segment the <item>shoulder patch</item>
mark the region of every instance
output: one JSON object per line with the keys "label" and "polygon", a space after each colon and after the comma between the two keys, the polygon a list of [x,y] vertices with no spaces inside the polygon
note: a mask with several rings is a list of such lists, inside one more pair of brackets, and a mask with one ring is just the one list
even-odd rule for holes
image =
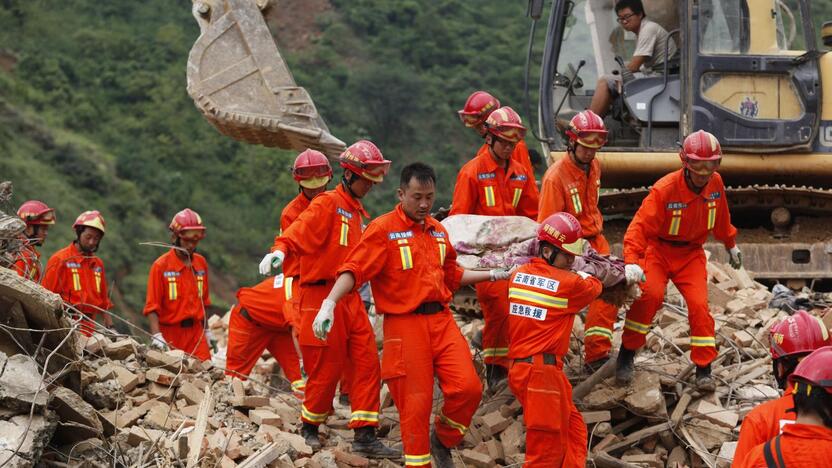
{"label": "shoulder patch", "polygon": [[396,240],[412,238],[413,236],[413,231],[400,231],[398,232],[392,232],[388,233],[388,239],[391,240]]}
{"label": "shoulder patch", "polygon": [[711,192],[708,197],[708,198],[712,200],[716,199],[720,199],[722,193],[719,191],[715,191],[717,192]]}
{"label": "shoulder patch", "polygon": [[180,276],[180,272],[176,271],[164,271],[163,274],[164,277],[171,278],[179,277]]}
{"label": "shoulder patch", "polygon": [[71,261],[67,261],[65,265],[69,268],[81,268],[81,264],[77,262]]}
{"label": "shoulder patch", "polygon": [[683,209],[687,207],[687,204],[683,202],[671,202],[667,203],[666,208],[668,210],[674,210]]}
{"label": "shoulder patch", "polygon": [[445,238],[447,237],[445,232],[433,230],[430,231],[431,236],[435,237],[436,238]]}
{"label": "shoulder patch", "polygon": [[348,219],[352,219],[353,215],[353,214],[345,210],[340,207],[337,207],[336,211],[339,215],[343,216]]}
{"label": "shoulder patch", "polygon": [[524,174],[512,174],[512,177],[511,175],[510,180],[524,181],[528,180],[528,177]]}
{"label": "shoulder patch", "polygon": [[477,175],[477,179],[482,180],[494,179],[496,176],[496,174],[492,172],[488,172],[490,173],[478,173]]}

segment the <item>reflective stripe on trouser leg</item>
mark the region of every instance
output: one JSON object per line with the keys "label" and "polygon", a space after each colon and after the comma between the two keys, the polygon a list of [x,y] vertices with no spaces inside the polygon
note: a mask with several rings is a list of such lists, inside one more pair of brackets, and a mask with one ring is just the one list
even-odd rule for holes
{"label": "reflective stripe on trouser leg", "polygon": [[406,466],[422,466],[427,465],[431,463],[431,453],[425,453],[427,454],[413,455],[405,454],[404,457]]}
{"label": "reflective stripe on trouser leg", "polygon": [[484,323],[482,338],[482,345],[484,352],[484,363],[489,364],[496,364],[507,368],[511,366],[506,354],[509,347],[508,302],[508,281],[496,281],[476,284],[477,298],[483,313]]}
{"label": "reflective stripe on trouser leg", "polygon": [[352,414],[349,424],[351,429],[368,426],[378,426],[378,418],[380,403],[380,366],[374,332],[370,323],[368,315],[358,293],[353,293],[338,302],[347,302],[348,306],[345,313],[340,316],[346,318],[348,340],[347,345],[347,359],[351,366],[350,401]]}
{"label": "reflective stripe on trouser leg", "polygon": [[613,327],[616,320],[618,311],[617,307],[598,299],[597,299],[590,304],[586,318],[584,343],[585,349],[585,361],[589,363],[602,359],[608,356],[610,352],[613,334]]}

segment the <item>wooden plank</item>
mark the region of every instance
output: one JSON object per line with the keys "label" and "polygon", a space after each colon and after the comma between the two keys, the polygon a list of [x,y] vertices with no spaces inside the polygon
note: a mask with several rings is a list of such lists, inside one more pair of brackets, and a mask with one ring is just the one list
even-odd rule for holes
{"label": "wooden plank", "polygon": [[214,401],[210,386],[207,383],[204,390],[205,396],[199,407],[194,431],[192,431],[189,437],[188,448],[188,459],[187,468],[193,468],[197,466],[202,445],[203,438],[204,438],[208,421],[208,417],[213,411]]}
{"label": "wooden plank", "polygon": [[671,430],[670,422],[665,422],[652,426],[648,427],[632,433],[619,442],[611,445],[605,450],[610,453],[611,453],[617,450],[631,447],[638,442],[643,439],[666,430]]}
{"label": "wooden plank", "polygon": [[678,425],[684,415],[686,410],[692,399],[691,393],[684,392],[682,395],[676,405],[671,415],[671,423],[673,427],[679,426]]}

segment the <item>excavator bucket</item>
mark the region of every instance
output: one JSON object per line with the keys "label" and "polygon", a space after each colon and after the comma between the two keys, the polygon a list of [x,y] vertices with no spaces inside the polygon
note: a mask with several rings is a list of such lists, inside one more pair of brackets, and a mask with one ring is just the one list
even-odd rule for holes
{"label": "excavator bucket", "polygon": [[280,53],[263,16],[263,10],[268,7],[268,0],[194,0],[193,14],[200,26],[201,34],[190,51],[187,67],[187,91],[206,119],[223,134],[244,142],[301,151],[312,147],[334,158],[345,149],[345,143],[331,135],[307,91],[297,85]]}

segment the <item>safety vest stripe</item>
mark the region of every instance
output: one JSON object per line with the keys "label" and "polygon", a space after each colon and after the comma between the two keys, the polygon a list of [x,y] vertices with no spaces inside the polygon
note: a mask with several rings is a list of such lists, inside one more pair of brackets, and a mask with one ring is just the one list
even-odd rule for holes
{"label": "safety vest stripe", "polygon": [[320,414],[311,412],[302,404],[302,417],[312,422],[316,422],[320,423],[325,421],[329,413],[324,413]]}
{"label": "safety vest stripe", "polygon": [[576,214],[580,214],[582,211],[582,205],[579,194],[577,188],[571,188],[570,191],[571,198],[573,205],[574,210]]}
{"label": "safety vest stripe", "polygon": [[168,280],[168,289],[169,301],[173,301],[177,299],[177,286],[176,279],[173,277],[169,277]]}
{"label": "safety vest stripe", "polygon": [[708,214],[707,229],[711,230],[715,227],[716,211],[716,201],[708,201]]}
{"label": "safety vest stripe", "polygon": [[94,275],[95,275],[96,287],[96,292],[100,293],[101,291],[101,273],[99,272],[95,272]]}
{"label": "safety vest stripe", "polygon": [[438,242],[440,265],[444,265],[445,261],[447,245],[443,242]]}
{"label": "safety vest stripe", "polygon": [[517,207],[518,205],[523,192],[523,188],[515,188],[514,191],[512,203],[513,207]]}
{"label": "safety vest stripe", "polygon": [[716,345],[715,338],[706,336],[690,336],[690,346],[707,347],[715,347]]}
{"label": "safety vest stripe", "polygon": [[670,225],[668,232],[669,235],[678,235],[680,227],[681,222],[681,218],[682,210],[674,210],[672,213],[672,217]]}
{"label": "safety vest stripe", "polygon": [[494,192],[494,187],[492,186],[485,186],[484,189],[485,198],[486,202],[486,206],[491,207],[495,206],[496,205]]}
{"label": "safety vest stripe", "polygon": [[625,319],[624,328],[636,332],[640,334],[647,334],[650,329],[650,324],[644,324],[634,321],[630,319]]}
{"label": "safety vest stripe", "polygon": [[503,357],[508,356],[509,348],[484,348],[483,351],[483,357]]}
{"label": "safety vest stripe", "polygon": [[425,465],[430,464],[431,460],[431,456],[429,452],[428,454],[421,455],[409,455],[405,454],[405,464],[409,466],[421,466]]}
{"label": "safety vest stripe", "polygon": [[464,425],[457,422],[451,419],[444,414],[440,414],[440,421],[455,429],[460,432],[460,434],[464,435],[468,428]]}
{"label": "safety vest stripe", "polygon": [[378,422],[379,418],[378,412],[362,411],[353,411],[351,417],[350,421]]}
{"label": "safety vest stripe", "polygon": [[400,247],[399,247],[402,266],[402,269],[405,270],[411,269],[413,266],[413,261],[410,246],[405,245]]}
{"label": "safety vest stripe", "polygon": [[284,286],[284,297],[287,301],[292,299],[292,295],[293,277],[290,276],[285,278],[283,288]]}
{"label": "safety vest stripe", "polygon": [[548,307],[561,308],[566,308],[568,305],[568,299],[549,295],[519,288],[511,287],[513,288],[509,288],[509,299],[519,299]]}
{"label": "safety vest stripe", "polygon": [[585,337],[595,336],[599,336],[607,338],[611,340],[612,338],[612,330],[606,328],[600,327],[591,327],[585,331]]}
{"label": "safety vest stripe", "polygon": [[74,291],[79,291],[83,288],[81,288],[80,275],[77,269],[72,269],[73,287]]}
{"label": "safety vest stripe", "polygon": [[347,218],[341,215],[340,237],[339,241],[339,245],[344,246],[348,246],[348,240],[349,226]]}
{"label": "safety vest stripe", "polygon": [[203,296],[203,287],[204,279],[202,276],[198,276],[197,279],[198,293],[200,298],[204,297]]}

